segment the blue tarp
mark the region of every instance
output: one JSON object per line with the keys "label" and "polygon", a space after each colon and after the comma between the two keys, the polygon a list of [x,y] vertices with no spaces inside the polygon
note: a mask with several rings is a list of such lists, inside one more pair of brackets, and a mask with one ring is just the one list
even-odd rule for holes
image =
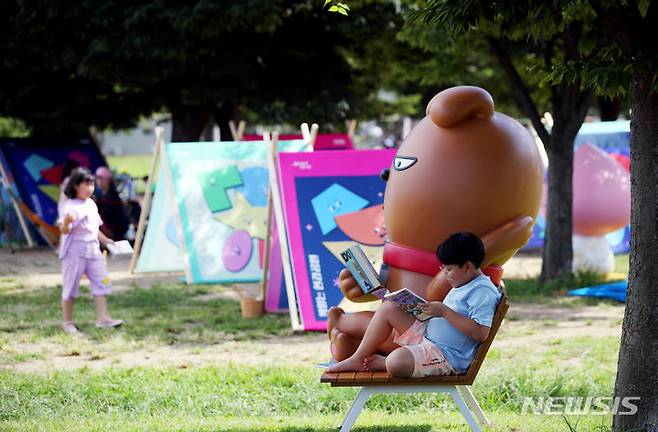
{"label": "blue tarp", "polygon": [[625,302],[628,284],[628,280],[616,282],[595,286],[582,288],[568,291],[568,295],[575,296],[606,298],[616,300],[620,302]]}

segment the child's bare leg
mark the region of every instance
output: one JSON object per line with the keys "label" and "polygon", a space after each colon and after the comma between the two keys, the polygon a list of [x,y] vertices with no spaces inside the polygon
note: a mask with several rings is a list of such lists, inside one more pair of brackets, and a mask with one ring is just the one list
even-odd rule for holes
{"label": "child's bare leg", "polygon": [[70,322],[74,321],[72,319],[73,308],[75,300],[73,297],[72,299],[62,300],[63,320],[64,323]]}
{"label": "child's bare leg", "polygon": [[415,362],[414,358],[410,350],[403,347],[395,350],[385,358],[385,367],[391,376],[401,378],[409,377],[414,373]]}
{"label": "child's bare leg", "polygon": [[97,316],[97,323],[99,323],[111,321],[111,317],[109,315],[107,311],[107,297],[101,295],[99,296],[95,296],[95,301]]}
{"label": "child's bare leg", "polygon": [[334,358],[339,361],[346,359],[355,352],[367,328],[373,313],[371,312],[363,312],[346,314],[341,308],[335,307],[331,307],[328,312],[327,332],[331,343],[331,351]]}
{"label": "child's bare leg", "polygon": [[400,310],[394,303],[384,302],[377,310],[372,319],[358,348],[352,356],[327,369],[328,372],[334,372],[364,370],[363,360],[376,352],[382,344],[388,340],[393,329],[397,329],[400,333],[406,331],[415,321],[414,317]]}

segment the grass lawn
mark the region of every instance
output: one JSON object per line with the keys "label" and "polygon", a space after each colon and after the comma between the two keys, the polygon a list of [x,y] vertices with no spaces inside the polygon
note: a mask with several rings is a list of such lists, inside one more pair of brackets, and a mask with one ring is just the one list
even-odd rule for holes
{"label": "grass lawn", "polygon": [[107,159],[111,169],[121,173],[127,173],[134,177],[141,177],[148,176],[150,167],[153,159],[153,155],[130,155],[126,156],[108,156]]}
{"label": "grass lawn", "polygon": [[138,194],[143,194],[146,187],[145,177],[148,177],[153,157],[152,155],[131,155],[127,156],[109,156],[106,158],[110,168],[117,173],[126,173],[133,177],[136,183],[135,186]]}
{"label": "grass lawn", "polygon": [[[109,304],[114,315],[126,319],[127,325],[116,331],[98,331],[87,324],[84,337],[67,336],[60,331],[59,286],[25,290],[17,278],[0,279],[0,431],[287,431],[335,431],[356,393],[356,389],[331,387],[318,383],[321,372],[314,364],[316,360],[303,361],[306,345],[325,341],[317,335],[293,336],[289,329],[289,318],[285,315],[267,315],[255,320],[241,320],[237,302],[223,298],[224,286],[153,285],[150,289],[133,288],[113,294]],[[559,415],[522,414],[523,397],[609,396],[613,393],[619,338],[551,334],[532,346],[512,344],[523,328],[505,329],[500,335],[483,366],[472,390],[494,424],[488,431],[609,431],[610,416],[566,416],[572,427]],[[356,423],[356,431],[466,431],[465,423],[452,402],[440,395],[400,395],[373,397]],[[200,366],[161,364],[127,366],[123,364],[95,365],[119,353],[125,357],[162,350],[184,350],[200,357],[215,349],[238,350],[253,350],[256,361],[207,362]],[[530,284],[515,286],[518,295],[513,307],[521,309],[527,304],[555,304],[576,310],[580,307],[610,308],[608,302],[590,304],[582,299],[563,299],[538,289],[524,296]],[[75,317],[81,323],[93,323],[93,303],[83,296],[76,304]],[[542,318],[529,323],[536,333],[550,332],[557,325]],[[58,367],[35,367],[29,366],[56,358]],[[68,368],[65,363],[87,359],[84,367]],[[276,356],[288,349],[297,360]]]}

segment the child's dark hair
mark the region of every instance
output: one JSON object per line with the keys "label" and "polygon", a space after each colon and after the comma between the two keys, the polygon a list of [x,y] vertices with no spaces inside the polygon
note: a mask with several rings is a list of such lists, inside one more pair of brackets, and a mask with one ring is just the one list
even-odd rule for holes
{"label": "child's dark hair", "polygon": [[64,193],[68,198],[72,199],[76,198],[77,194],[75,189],[79,184],[84,183],[94,183],[94,177],[88,169],[83,167],[79,167],[74,169],[73,169],[70,176],[67,184],[65,188]]}
{"label": "child's dark hair", "polygon": [[69,178],[71,174],[74,169],[79,167],[81,166],[79,162],[75,160],[71,159],[67,159],[64,163],[61,175],[60,183],[64,181],[68,176]]}
{"label": "child's dark hair", "polygon": [[450,236],[442,243],[437,247],[437,256],[442,264],[449,264],[462,266],[467,262],[472,262],[475,267],[479,268],[483,262],[485,253],[483,244],[480,238],[475,234],[468,232],[458,232]]}

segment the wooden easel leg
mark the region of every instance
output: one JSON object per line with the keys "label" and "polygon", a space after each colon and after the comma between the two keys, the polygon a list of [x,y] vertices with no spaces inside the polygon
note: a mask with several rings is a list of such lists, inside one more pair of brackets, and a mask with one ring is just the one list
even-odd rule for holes
{"label": "wooden easel leg", "polygon": [[370,388],[362,387],[356,397],[341,426],[340,432],[349,432],[356,420],[368,399],[374,393]]}
{"label": "wooden easel leg", "polygon": [[469,408],[462,397],[456,386],[452,386],[448,391],[451,395],[455,403],[458,407],[467,423],[473,432],[482,432],[480,425],[477,422]]}
{"label": "wooden easel leg", "polygon": [[469,386],[457,386],[457,390],[461,393],[462,397],[481,425],[485,426],[489,426],[491,424],[472,393]]}

